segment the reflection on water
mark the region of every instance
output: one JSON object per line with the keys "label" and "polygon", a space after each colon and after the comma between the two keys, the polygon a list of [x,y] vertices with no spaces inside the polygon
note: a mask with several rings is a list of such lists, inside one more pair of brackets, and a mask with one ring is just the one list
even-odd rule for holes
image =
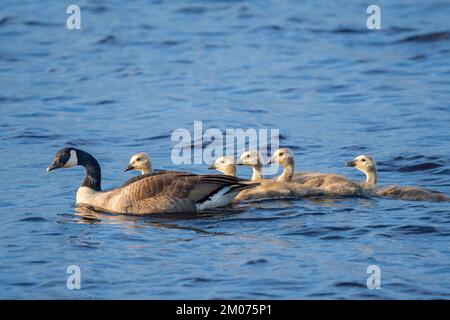
{"label": "reflection on water", "polygon": [[[378,161],[379,185],[401,184],[425,187],[450,194],[449,71],[448,4],[416,1],[382,4],[382,31],[370,31],[365,28],[365,5],[351,2],[334,5],[325,0],[302,4],[292,1],[253,2],[197,0],[112,3],[81,1],[82,31],[68,31],[60,17],[65,17],[64,5],[49,4],[38,8],[38,2],[3,4],[0,16],[0,141],[0,176],[3,181],[0,233],[0,298],[128,298],[226,298],[413,299],[449,298],[450,253],[448,243],[450,232],[449,204],[355,197],[270,200],[247,202],[206,214],[138,217],[99,212],[92,208],[73,208],[76,190],[84,177],[81,167],[46,174],[45,167],[62,146],[76,146],[93,154],[101,162],[104,190],[121,185],[133,175],[121,171],[133,153],[148,152],[156,168],[208,173],[207,164],[175,166],[170,160],[172,131],[181,127],[192,131],[194,121],[202,120],[204,128],[233,129],[280,129],[280,144],[295,151],[297,171],[335,172],[362,181],[363,175],[342,165],[359,154],[370,154]],[[82,268],[82,291],[66,290],[66,268],[73,263]],[[366,289],[367,265],[379,265],[382,273],[382,290]],[[248,178],[251,171],[240,167],[238,174]]]}
{"label": "reflection on water", "polygon": [[[86,206],[82,208],[78,207],[76,209],[78,213],[75,216],[73,220],[77,223],[86,224],[119,224],[128,228],[144,228],[148,226],[152,227],[172,229],[189,230],[199,234],[216,235],[225,235],[228,233],[220,232],[211,232],[195,227],[190,227],[176,224],[175,222],[180,220],[195,219],[217,218],[221,216],[220,214],[206,213],[202,213],[201,215],[189,214],[166,214],[142,216],[111,214],[95,210]],[[233,214],[237,214],[237,210],[233,210]],[[223,216],[230,215],[230,213],[222,214]],[[241,209],[239,212],[243,212]]]}

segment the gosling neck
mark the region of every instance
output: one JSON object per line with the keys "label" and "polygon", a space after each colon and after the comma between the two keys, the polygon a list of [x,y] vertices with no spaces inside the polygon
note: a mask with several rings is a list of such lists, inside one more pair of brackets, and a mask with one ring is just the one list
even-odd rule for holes
{"label": "gosling neck", "polygon": [[101,169],[99,164],[93,156],[88,153],[81,150],[76,150],[77,154],[78,164],[84,167],[86,171],[86,175],[84,180],[81,186],[86,187],[92,189],[96,191],[101,191]]}
{"label": "gosling neck", "polygon": [[375,186],[377,182],[377,172],[376,168],[369,168],[368,170],[362,171],[365,173],[366,177],[365,185],[366,184],[370,186]]}
{"label": "gosling neck", "polygon": [[252,171],[253,171],[251,180],[254,181],[252,180],[257,180],[262,179],[261,166],[262,165],[254,165],[256,166],[252,166]]}
{"label": "gosling neck", "polygon": [[294,173],[294,169],[295,165],[293,160],[284,165],[284,170],[282,174],[277,178],[277,181],[288,182],[286,181],[291,181],[292,177]]}
{"label": "gosling neck", "polygon": [[225,175],[234,176],[236,176],[236,166],[234,165],[227,165],[227,167],[226,165],[222,171]]}
{"label": "gosling neck", "polygon": [[147,174],[151,174],[153,172],[152,167],[152,165],[151,164],[147,164],[145,168],[141,170],[141,173],[142,175]]}

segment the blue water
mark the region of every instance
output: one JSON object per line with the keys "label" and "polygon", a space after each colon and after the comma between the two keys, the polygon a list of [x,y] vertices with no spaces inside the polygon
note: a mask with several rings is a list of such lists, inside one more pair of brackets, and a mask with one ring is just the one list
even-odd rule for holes
{"label": "blue water", "polygon": [[[88,218],[74,211],[75,193],[84,175],[82,168],[45,173],[56,151],[65,146],[75,146],[93,154],[102,165],[104,190],[121,184],[132,175],[122,172],[132,153],[143,151],[150,153],[155,167],[207,173],[207,164],[175,166],[170,160],[172,131],[178,128],[193,129],[193,121],[203,121],[204,128],[279,128],[282,146],[288,146],[295,152],[297,169],[340,173],[360,181],[362,174],[342,164],[360,154],[370,154],[378,161],[380,185],[396,184],[422,186],[450,194],[450,58],[449,1],[380,1],[383,30],[371,31],[366,28],[366,2],[294,1],[158,1],[76,1],[81,8],[82,30],[66,30],[66,2],[10,1],[2,4],[0,15],[0,194],[0,298],[17,299],[141,298],[360,299],[450,299],[450,207],[449,203],[415,202],[378,198],[346,198],[313,201],[304,199],[241,204],[216,216],[181,218],[130,217],[108,214]],[[77,264],[81,269],[81,290],[66,289],[66,267]],[[366,267],[374,264],[381,268],[381,289],[368,290]],[[239,169],[239,176],[250,177],[250,170]]]}

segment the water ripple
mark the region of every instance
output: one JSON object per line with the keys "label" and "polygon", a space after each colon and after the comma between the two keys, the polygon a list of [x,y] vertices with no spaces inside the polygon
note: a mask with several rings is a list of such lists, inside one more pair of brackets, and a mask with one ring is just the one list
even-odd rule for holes
{"label": "water ripple", "polygon": [[[339,10],[325,3],[301,4],[291,1],[268,1],[263,4],[253,1],[152,1],[114,3],[104,1],[85,4],[81,30],[67,31],[60,7],[50,4],[42,11],[40,2],[30,1],[19,5],[5,0],[0,17],[1,62],[0,173],[2,184],[0,239],[2,246],[2,276],[0,280],[0,298],[129,299],[161,298],[168,299],[300,299],[440,299],[449,297],[445,279],[449,278],[450,207],[448,203],[417,202],[371,197],[312,198],[248,202],[200,215],[125,216],[74,207],[77,189],[86,174],[81,168],[44,173],[56,150],[67,145],[88,150],[101,162],[103,190],[120,186],[132,176],[121,169],[133,153],[146,150],[158,168],[208,173],[206,163],[176,165],[172,160],[171,132],[180,127],[192,135],[183,143],[192,154],[194,146],[208,147],[210,142],[193,135],[193,121],[203,120],[205,129],[277,128],[280,145],[291,148],[296,157],[296,170],[337,173],[358,181],[364,178],[359,171],[345,167],[344,163],[360,154],[371,154],[378,162],[380,185],[396,184],[428,188],[450,194],[449,77],[450,72],[448,19],[444,2],[435,5],[420,1],[398,2],[388,8],[392,16],[404,16],[407,7],[408,24],[385,25],[380,32],[366,29],[361,6],[347,4]],[[79,292],[65,289],[63,278],[69,264],[77,264],[87,278]],[[366,267],[376,263],[386,275],[381,290],[368,290]],[[249,179],[252,170],[239,167],[238,174]]]}

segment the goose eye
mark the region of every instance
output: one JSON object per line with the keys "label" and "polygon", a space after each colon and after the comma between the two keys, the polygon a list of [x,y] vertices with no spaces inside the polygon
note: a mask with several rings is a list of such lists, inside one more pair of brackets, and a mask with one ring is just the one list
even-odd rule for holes
{"label": "goose eye", "polygon": [[279,153],[279,156],[283,156],[283,153]]}
{"label": "goose eye", "polygon": [[362,163],[363,162],[367,161],[365,159],[361,159]]}
{"label": "goose eye", "polygon": [[246,157],[249,158],[250,156],[248,153]]}
{"label": "goose eye", "polygon": [[137,158],[136,161],[141,161],[142,159],[141,158]]}

